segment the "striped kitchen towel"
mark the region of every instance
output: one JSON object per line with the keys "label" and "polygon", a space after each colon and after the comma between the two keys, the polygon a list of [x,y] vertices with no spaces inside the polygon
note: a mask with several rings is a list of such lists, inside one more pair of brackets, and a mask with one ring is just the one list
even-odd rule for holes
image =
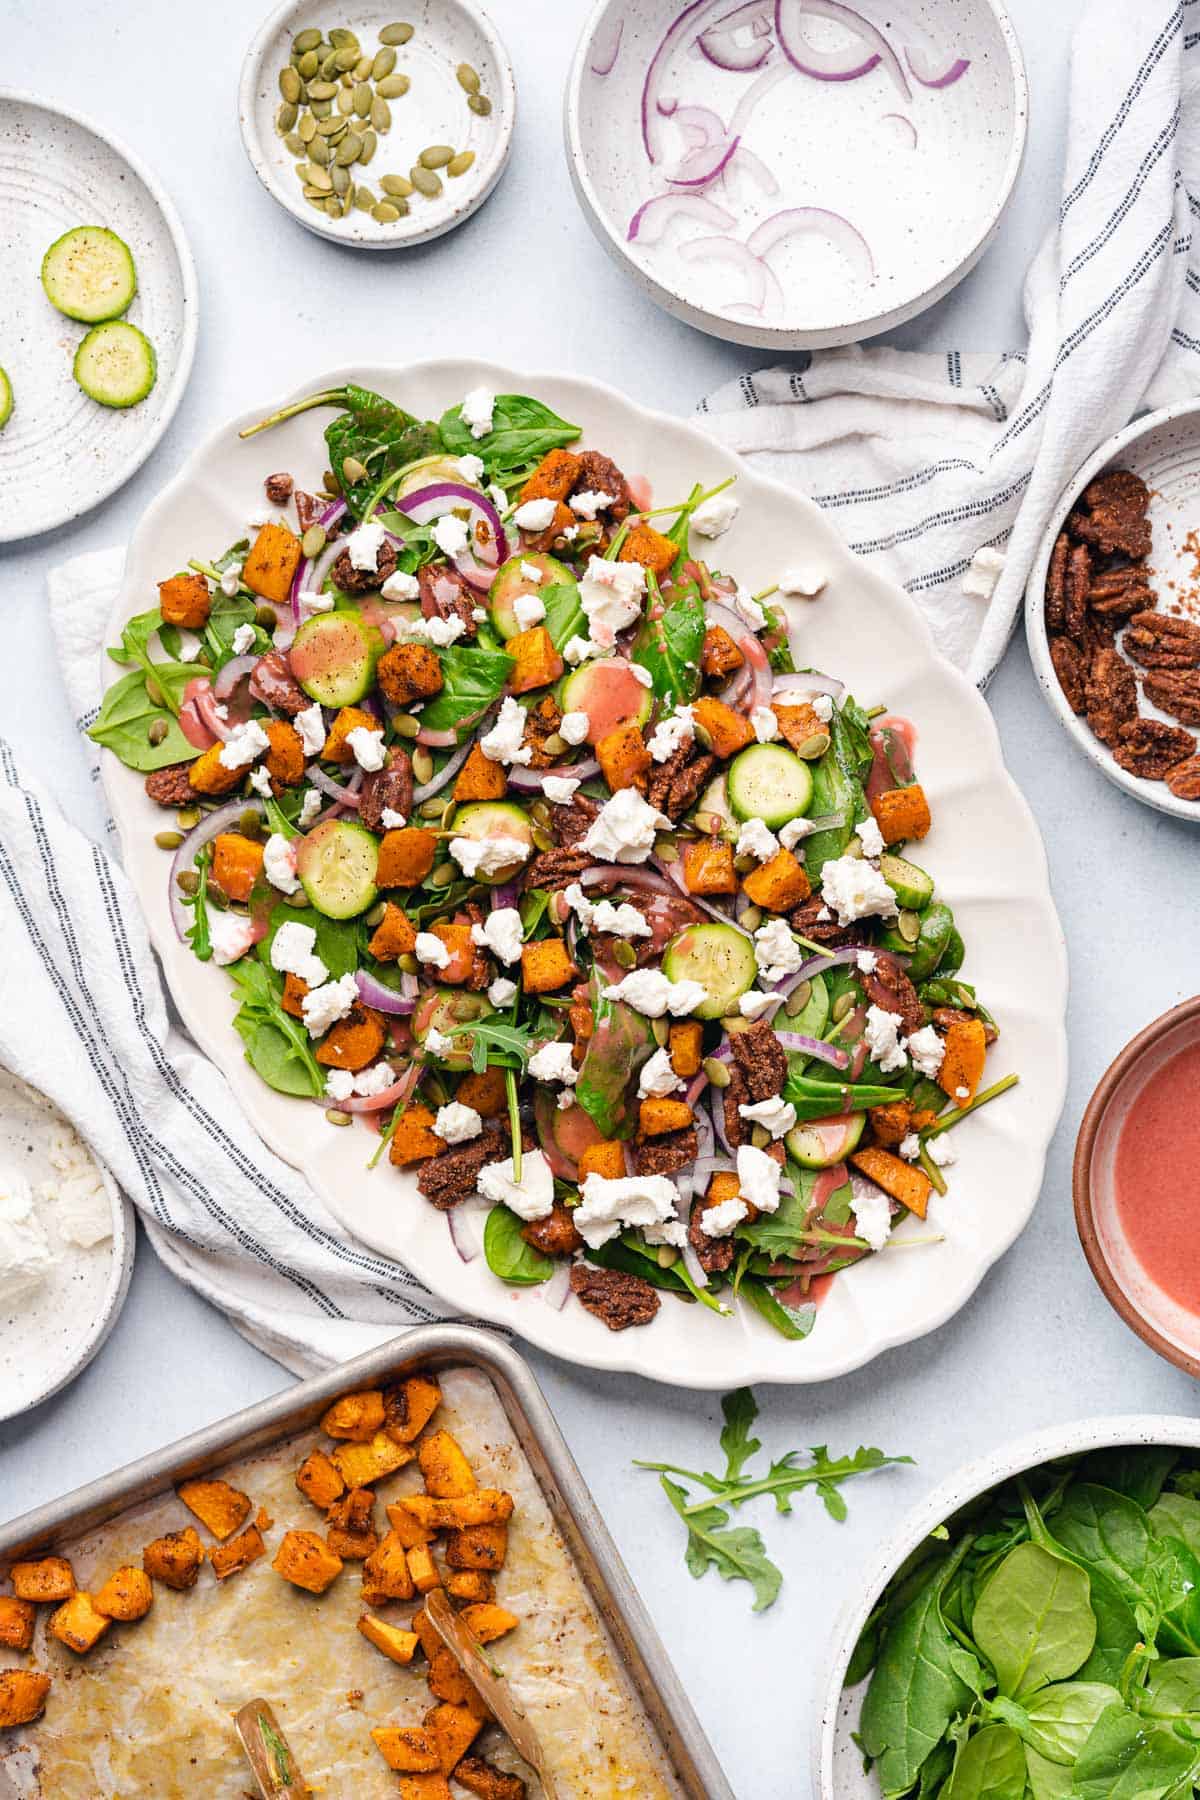
{"label": "striped kitchen towel", "polygon": [[[139,903],[115,856],[115,834],[108,824],[106,848],[67,821],[46,789],[19,766],[10,746],[0,739],[0,1061],[55,1101],[134,1202],[156,1251],[171,1270],[227,1313],[243,1333],[292,1371],[306,1374],[361,1353],[410,1326],[448,1314],[402,1266],[366,1248],[342,1230],[300,1174],[264,1148],[220,1073],[183,1033],[168,1006]],[[104,637],[120,581],[122,551],[82,555],[50,575],[50,603],[69,699],[81,731],[93,720],[100,696]],[[97,748],[83,737],[98,782]]]}
{"label": "striped kitchen towel", "polygon": [[[1057,216],[1028,272],[1024,294],[1029,343],[1022,352],[932,354],[856,347],[817,353],[800,366],[773,368],[729,383],[702,402],[700,423],[770,474],[799,486],[825,508],[850,544],[906,587],[925,611],[940,650],[983,687],[1007,646],[1040,537],[1066,484],[1096,447],[1140,410],[1192,396],[1200,389],[1200,249],[1192,246],[1200,215],[1200,0],[1099,0],[1083,17],[1074,40],[1064,174]],[[973,280],[988,280],[986,261]]]}

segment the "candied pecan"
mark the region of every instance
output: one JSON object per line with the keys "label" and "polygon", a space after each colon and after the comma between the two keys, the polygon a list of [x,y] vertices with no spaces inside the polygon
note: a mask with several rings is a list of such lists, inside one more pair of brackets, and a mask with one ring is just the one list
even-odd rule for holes
{"label": "candied pecan", "polygon": [[[492,969],[485,951],[472,940],[472,966],[465,985],[472,991],[483,992],[489,985],[492,979]],[[485,916],[482,907],[471,901],[462,910],[465,917],[473,927],[477,924],[482,926]]]}
{"label": "candied pecan", "polygon": [[703,1206],[695,1205],[692,1210],[688,1228],[688,1240],[694,1250],[701,1267],[707,1274],[726,1273],[733,1262],[735,1245],[732,1236],[712,1237],[702,1230]]}
{"label": "candied pecan", "polygon": [[1045,620],[1047,631],[1051,633],[1061,633],[1066,627],[1065,589],[1066,572],[1071,543],[1065,532],[1060,532],[1056,540],[1050,561],[1045,590]]}
{"label": "candied pecan", "polygon": [[543,1254],[552,1257],[560,1257],[573,1254],[582,1247],[583,1241],[575,1226],[569,1209],[561,1201],[556,1201],[550,1214],[543,1218],[532,1221],[523,1226],[520,1233],[522,1239]]}
{"label": "candied pecan", "polygon": [[334,563],[331,572],[334,583],[338,589],[347,594],[360,595],[376,591],[395,572],[397,560],[396,546],[386,538],[379,549],[375,570],[361,570],[355,567],[351,559],[349,547],[343,550]]}
{"label": "candied pecan", "polygon": [[789,913],[789,922],[795,932],[811,941],[830,948],[844,947],[862,941],[861,929],[853,924],[847,927],[840,926],[820,896],[814,896]]}
{"label": "candied pecan", "polygon": [[1075,536],[1098,547],[1106,554],[1123,553],[1135,559],[1145,557],[1151,549],[1151,529],[1147,515],[1150,499],[1149,491],[1143,481],[1129,470],[1112,470],[1092,481],[1081,496],[1081,507],[1087,510],[1073,513],[1067,527]]}
{"label": "candied pecan", "polygon": [[1144,564],[1138,563],[1105,570],[1093,577],[1089,593],[1089,603],[1093,613],[1107,619],[1123,620],[1146,607],[1154,605],[1154,595],[1147,578]]}
{"label": "candied pecan", "polygon": [[862,976],[863,985],[870,1002],[888,1012],[902,1017],[904,1035],[911,1035],[925,1025],[925,1010],[911,981],[895,960],[879,951],[875,970]]}
{"label": "candied pecan", "polygon": [[613,1332],[649,1323],[659,1311],[660,1299],[654,1288],[642,1278],[619,1270],[594,1267],[584,1263],[577,1263],[571,1268],[570,1285],[583,1307],[599,1319]]}
{"label": "candied pecan", "polygon": [[551,828],[559,845],[565,847],[575,847],[586,834],[600,810],[599,803],[577,792],[570,802],[564,804],[556,803],[551,806]]}
{"label": "candied pecan", "polygon": [[298,488],[293,492],[298,521],[302,532],[307,531],[313,524],[317,524],[330,502],[326,498],[312,494]]}
{"label": "candied pecan", "polygon": [[751,1024],[746,1030],[731,1034],[729,1042],[734,1063],[745,1081],[754,1103],[780,1095],[788,1073],[787,1055],[768,1020],[761,1019]]}
{"label": "candied pecan", "polygon": [[359,794],[358,821],[372,831],[384,830],[383,811],[388,809],[408,819],[412,811],[414,783],[411,761],[406,751],[398,744],[388,748],[385,768],[365,774]]}
{"label": "candied pecan", "polygon": [[555,763],[562,751],[546,751],[546,740],[558,732],[562,719],[562,713],[553,695],[546,695],[527,711],[522,744],[531,746],[533,753],[528,766],[534,768],[549,768]]}
{"label": "candied pecan", "polygon": [[480,1137],[462,1147],[427,1161],[421,1168],[417,1178],[418,1189],[437,1210],[449,1210],[475,1192],[479,1171],[487,1163],[502,1159],[505,1153],[503,1146],[508,1140],[497,1127],[489,1126]]}
{"label": "candied pecan", "polygon": [[461,618],[465,628],[463,635],[469,638],[477,637],[477,623],[473,617],[480,599],[456,568],[444,565],[435,569],[432,565],[426,565],[418,571],[421,608],[424,617]]}
{"label": "candied pecan", "polygon": [[1200,666],[1200,625],[1175,616],[1148,610],[1133,615],[1123,639],[1123,649],[1139,663],[1148,668],[1185,669]]}
{"label": "candied pecan", "polygon": [[695,1129],[691,1127],[657,1137],[634,1146],[631,1153],[635,1173],[640,1176],[657,1175],[670,1175],[692,1164],[698,1156],[698,1136]]}
{"label": "candied pecan", "polygon": [[1078,714],[1083,712],[1085,707],[1085,688],[1090,656],[1065,635],[1049,639],[1050,656],[1062,690],[1073,711]]}
{"label": "candied pecan", "polygon": [[196,791],[191,785],[188,774],[191,763],[185,762],[166,766],[147,775],[144,784],[145,790],[149,798],[164,807],[177,808],[189,806],[196,799]]}
{"label": "candied pecan", "polygon": [[[933,1011],[932,1022],[943,1031],[948,1030],[952,1024],[970,1023],[978,1016],[964,1009],[948,1007],[939,1007]],[[991,1022],[983,1021],[985,1041],[989,1046],[998,1039],[998,1029]]]}
{"label": "candied pecan", "polygon": [[1066,611],[1066,629],[1069,636],[1078,640],[1083,633],[1087,617],[1088,598],[1091,581],[1091,563],[1090,554],[1086,545],[1081,544],[1073,547],[1068,560],[1065,603]]}
{"label": "candied pecan", "polygon": [[1178,672],[1163,672],[1143,678],[1143,690],[1147,698],[1158,708],[1187,725],[1200,725],[1200,670]]}
{"label": "candied pecan", "polygon": [[1138,708],[1136,682],[1132,670],[1115,648],[1102,648],[1092,656],[1085,687],[1085,707],[1088,724],[1096,736],[1110,747],[1116,743],[1122,727],[1136,717]]}
{"label": "candied pecan", "polygon": [[650,771],[646,796],[649,804],[660,811],[664,811],[673,783],[686,767],[691,759],[693,752],[692,744],[684,743],[679,745],[664,762],[656,764]]}
{"label": "candied pecan", "polygon": [[729,1083],[723,1091],[721,1098],[725,1135],[730,1145],[736,1150],[746,1141],[750,1133],[748,1122],[742,1118],[739,1109],[741,1104],[749,1103],[750,1097],[746,1082],[736,1065],[731,1072]]}
{"label": "candied pecan", "polygon": [[1118,765],[1134,775],[1151,780],[1163,780],[1169,771],[1194,752],[1195,744],[1190,733],[1155,720],[1139,717],[1123,727],[1113,754]]}
{"label": "candied pecan", "polygon": [[522,891],[538,888],[557,890],[570,885],[582,870],[594,861],[593,853],[581,848],[560,847],[537,855],[527,864],[522,877]]}
{"label": "candied pecan", "polygon": [[673,821],[678,820],[694,804],[716,765],[716,757],[706,752],[685,766],[673,781],[666,807],[662,809]]}
{"label": "candied pecan", "polygon": [[252,696],[274,711],[293,717],[313,704],[293,677],[286,655],[276,650],[272,650],[260,657],[249,678],[249,690]]}
{"label": "candied pecan", "polygon": [[292,475],[284,470],[267,476],[264,481],[264,488],[267,499],[274,505],[284,505],[292,495],[294,484]]}
{"label": "candied pecan", "polygon": [[1200,801],[1200,753],[1190,757],[1169,770],[1165,778],[1169,790],[1177,798]]}
{"label": "candied pecan", "polygon": [[572,494],[587,492],[601,492],[612,497],[613,504],[603,509],[608,517],[619,523],[628,516],[630,509],[630,495],[626,478],[611,458],[598,451],[590,450],[579,453],[577,473],[571,490]]}

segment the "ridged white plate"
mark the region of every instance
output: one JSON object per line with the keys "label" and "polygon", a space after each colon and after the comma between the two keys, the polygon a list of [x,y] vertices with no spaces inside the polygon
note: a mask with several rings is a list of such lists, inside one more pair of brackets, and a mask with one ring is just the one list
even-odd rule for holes
{"label": "ridged white plate", "polygon": [[[0,437],[0,543],[23,539],[70,521],[99,503],[130,478],[156,447],[181,402],[194,358],[199,300],[191,252],[175,209],[151,173],[123,146],[71,110],[10,90],[0,88],[0,250],[4,271],[0,332],[0,360],[14,388],[14,410]],[[41,259],[53,240],[80,223],[107,226],[127,242],[135,260],[139,288],[125,316],[149,337],[157,356],[157,383],[144,401],[127,409],[106,408],[87,398],[72,376],[73,354],[89,327],[66,318],[48,303],[40,281]]]}
{"label": "ridged white plate", "polygon": [[[927,1228],[910,1219],[896,1235],[941,1241],[881,1255],[838,1278],[807,1341],[787,1343],[746,1308],[725,1319],[667,1298],[652,1326],[614,1334],[572,1302],[552,1311],[533,1289],[512,1292],[491,1276],[482,1258],[464,1266],[453,1248],[445,1220],[417,1194],[415,1179],[387,1165],[366,1173],[373,1137],[327,1126],[321,1108],[273,1093],[248,1068],[232,1026],[229,982],[176,941],[167,905],[168,858],[152,843],[163,813],[145,798],[141,778],[106,755],[105,780],[128,871],[140,893],[177,1007],[197,1041],[226,1073],[243,1108],[269,1145],[305,1173],[338,1218],[373,1248],[394,1256],[462,1311],[504,1323],[545,1349],[586,1365],[633,1372],[686,1386],[720,1388],[756,1380],[806,1382],[841,1374],[951,1318],[1028,1221],[1039,1193],[1046,1149],[1066,1091],[1066,958],[1037,827],[1003,763],[995,725],[981,696],[936,652],[920,612],[904,593],[852,555],[814,503],[748,469],[690,424],[645,410],[598,383],[462,360],[315,372],[306,393],[358,380],[435,419],[473,386],[532,393],[577,424],[630,474],[647,474],[660,504],[737,473],[741,513],[711,557],[757,590],[798,561],[821,568],[829,582],[818,601],[796,604],[794,639],[799,659],[844,677],[860,700],[911,715],[918,728],[917,764],[936,822],[919,855],[955,912],[969,951],[964,970],[1001,1021],[1002,1037],[989,1058],[989,1079],[1019,1070],[1021,1085],[956,1132],[951,1196],[934,1204]],[[238,441],[237,430],[291,397],[271,397],[209,439],[148,510],[132,540],[113,635],[166,571],[226,547],[261,500],[263,473],[286,468],[311,487],[327,463],[320,416],[302,415],[266,438]]]}

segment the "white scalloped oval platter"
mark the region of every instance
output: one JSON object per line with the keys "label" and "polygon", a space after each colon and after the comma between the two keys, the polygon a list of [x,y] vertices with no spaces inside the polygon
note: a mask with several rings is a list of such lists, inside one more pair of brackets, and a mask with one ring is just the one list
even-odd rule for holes
{"label": "white scalloped oval platter", "polygon": [[[920,854],[955,913],[968,948],[963,977],[976,983],[1002,1026],[989,1062],[991,1079],[1018,1070],[1021,1084],[956,1132],[953,1184],[926,1226],[907,1220],[890,1249],[837,1278],[807,1341],[787,1343],[747,1308],[729,1317],[666,1301],[651,1326],[615,1334],[572,1302],[555,1311],[532,1289],[512,1291],[491,1276],[483,1260],[460,1261],[442,1216],[422,1201],[413,1178],[386,1163],[366,1173],[372,1139],[363,1132],[330,1129],[320,1107],[281,1096],[262,1084],[243,1060],[227,981],[177,942],[168,913],[167,859],[152,841],[163,815],[145,796],[140,778],[106,753],[103,771],[127,869],[138,891],[178,1009],[197,1042],[226,1074],[234,1095],[269,1147],[303,1172],[343,1225],[376,1250],[395,1258],[462,1312],[495,1321],[567,1360],[697,1388],[725,1388],[754,1381],[807,1382],[840,1375],[948,1321],[1027,1223],[1039,1194],[1046,1150],[1066,1092],[1066,957],[1037,826],[1003,763],[996,729],[984,700],[936,651],[914,602],[852,554],[813,502],[751,471],[692,425],[646,410],[600,383],[548,374],[520,374],[482,362],[445,360],[409,366],[368,366],[316,374],[303,393],[359,381],[435,419],[473,387],[532,393],[583,428],[587,442],[608,451],[629,474],[647,475],[660,504],[736,473],[742,511],[719,545],[720,561],[756,591],[797,561],[819,568],[828,582],[818,601],[796,604],[793,638],[799,661],[837,673],[865,705],[883,703],[916,722],[918,767],[936,823]],[[132,540],[113,622],[113,638],[166,572],[233,542],[261,502],[264,473],[288,468],[303,485],[316,486],[327,462],[320,415],[301,415],[263,438],[240,441],[236,431],[284,402],[271,400],[213,434],[149,508]],[[937,1241],[901,1249],[916,1236]]]}

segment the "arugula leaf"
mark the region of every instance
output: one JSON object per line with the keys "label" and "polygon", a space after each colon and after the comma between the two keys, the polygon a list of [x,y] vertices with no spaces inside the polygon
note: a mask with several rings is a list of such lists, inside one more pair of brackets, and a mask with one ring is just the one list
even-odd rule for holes
{"label": "arugula leaf", "polygon": [[[469,1035],[473,1070],[481,1074],[490,1062],[505,1066],[504,1059],[513,1059],[523,1073],[535,1047],[532,1027],[512,1023],[509,1019],[496,1015],[453,1026],[446,1035],[453,1037]],[[499,1052],[490,1056],[488,1052]]]}
{"label": "arugula leaf", "polygon": [[[387,477],[442,448],[440,434],[433,422],[421,422],[385,397],[353,384],[346,385],[335,402],[346,409],[326,428],[325,435],[332,468],[340,483],[350,511],[356,519],[363,517],[370,501]],[[344,467],[347,456],[367,469],[367,477],[356,482],[347,479]]]}
{"label": "arugula leaf", "polygon": [[244,1044],[246,1057],[261,1078],[278,1091],[304,1097],[318,1097],[325,1092],[324,1072],[315,1060],[304,1025],[281,1010],[280,993],[262,962],[247,956],[229,967],[239,1005],[233,1024]]}
{"label": "arugula leaf", "polygon": [[586,638],[590,629],[580,599],[578,582],[555,582],[539,588],[538,593],[546,609],[544,624],[556,649],[561,651],[572,637],[578,635]]}
{"label": "arugula leaf", "polygon": [[468,730],[478,720],[478,716],[502,694],[514,665],[514,659],[505,652],[454,644],[439,652],[444,684],[442,689],[424,709],[421,723],[434,730]]}
{"label": "arugula leaf", "polygon": [[795,664],[791,649],[785,612],[782,607],[769,607],[764,609],[770,625],[770,630],[764,637],[764,646],[767,650],[768,660],[772,672],[778,674],[795,672]]}
{"label": "arugula leaf", "polygon": [[207,905],[209,873],[212,853],[210,844],[204,844],[194,859],[198,882],[195,894],[182,897],[182,904],[193,910],[193,922],[186,933],[197,960],[208,962],[212,956]]}
{"label": "arugula leaf", "polygon": [[512,1285],[535,1285],[549,1280],[554,1271],[554,1262],[521,1238],[522,1221],[505,1206],[498,1204],[488,1213],[484,1229],[484,1254],[489,1267],[499,1278]]}
{"label": "arugula leaf", "polygon": [[752,1527],[729,1527],[727,1513],[718,1506],[710,1506],[688,1517],[686,1510],[687,1494],[664,1473],[659,1478],[664,1491],[687,1527],[686,1565],[697,1580],[713,1566],[724,1580],[741,1579],[751,1584],[754,1593],[753,1612],[763,1611],[775,1601],[782,1583],[782,1572],[768,1558],[760,1533]]}
{"label": "arugula leaf", "polygon": [[[647,614],[639,631],[631,658],[649,671],[653,682],[653,692],[658,698],[684,704],[695,697],[700,685],[700,660],[706,629],[704,603],[697,588],[690,586],[655,620]],[[657,584],[651,576],[651,596],[657,596]]]}
{"label": "arugula leaf", "polygon": [[[139,668],[118,679],[105,693],[97,719],[86,733],[92,740],[110,749],[130,768],[146,773],[180,762],[193,760],[201,754],[185,737],[173,712],[149,698],[144,674]],[[149,740],[150,727],[158,723],[165,727],[165,733],[156,745]]]}
{"label": "arugula leaf", "polygon": [[745,1463],[761,1449],[761,1440],[751,1437],[749,1433],[758,1415],[758,1407],[751,1388],[745,1387],[723,1396],[721,1404],[725,1423],[719,1438],[720,1446],[726,1456],[725,1482],[736,1482],[741,1476]]}
{"label": "arugula leaf", "polygon": [[463,420],[461,405],[444,412],[440,422],[440,436],[447,453],[456,456],[472,453],[482,457],[490,481],[507,486],[533,469],[548,451],[577,441],[582,429],[563,420],[542,403],[524,395],[504,394],[495,396],[491,431],[478,440]]}

